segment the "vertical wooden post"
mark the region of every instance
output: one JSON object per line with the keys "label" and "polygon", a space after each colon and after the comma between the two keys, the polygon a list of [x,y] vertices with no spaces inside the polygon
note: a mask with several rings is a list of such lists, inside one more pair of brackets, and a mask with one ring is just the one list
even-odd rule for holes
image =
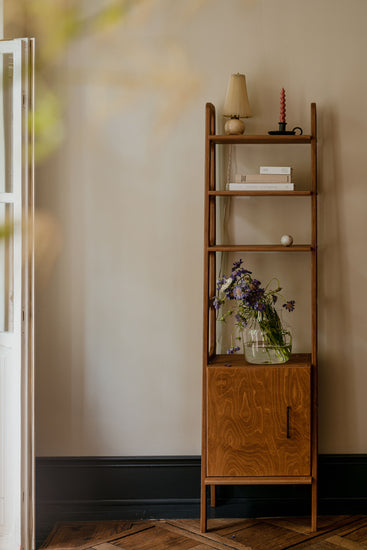
{"label": "vertical wooden post", "polygon": [[[209,138],[210,133],[215,132],[215,113],[214,106],[210,103],[206,103],[206,110],[205,143],[205,185],[204,208],[204,276],[203,299],[203,349],[202,404],[202,445],[201,468],[201,495],[200,518],[200,528],[201,532],[206,532],[207,528],[206,487],[205,483],[206,473],[206,458],[207,406],[206,402],[207,368],[209,357],[209,353],[212,353],[213,343],[213,337],[215,345],[215,318],[213,310],[209,314],[209,300],[215,286],[215,253],[209,253],[208,246],[215,237],[215,205],[209,197],[209,191],[215,183],[215,164],[214,149],[215,145],[210,143]],[[213,281],[213,272],[214,274],[214,284]]]}
{"label": "vertical wooden post", "polygon": [[[209,201],[209,245],[212,246],[216,243],[216,196],[210,196]],[[209,190],[216,190],[216,151],[214,142],[209,142],[209,161],[210,165],[209,178]],[[215,295],[216,289],[216,253],[212,251],[209,255],[209,297],[211,298]],[[214,308],[210,308],[210,313],[209,336],[210,340],[209,351],[209,357],[215,353],[216,345],[216,313]],[[210,112],[209,131],[211,135],[215,135],[215,111],[213,106]]]}
{"label": "vertical wooden post", "polygon": [[[211,246],[216,244],[216,197],[211,195],[210,199],[209,222],[209,243]],[[209,186],[210,190],[216,190],[216,152],[215,145],[212,141],[210,145],[210,175]],[[210,297],[214,297],[216,290],[216,253],[211,251],[209,268],[210,276],[209,287]],[[216,353],[216,311],[211,307],[210,328],[210,340],[209,357]],[[210,134],[212,135],[216,134],[215,115],[214,106],[211,111],[210,124]],[[215,486],[211,485],[210,488],[210,498],[211,506],[215,506]]]}
{"label": "vertical wooden post", "polygon": [[207,525],[206,494],[206,486],[204,481],[202,478],[201,485],[201,491],[200,512],[200,531],[204,534],[207,530]]}
{"label": "vertical wooden post", "polygon": [[216,505],[216,487],[215,485],[211,485],[210,488],[210,503],[211,507],[215,507]]}
{"label": "vertical wooden post", "polygon": [[312,368],[312,450],[311,462],[312,464],[312,485],[311,489],[312,493],[312,518],[311,525],[312,531],[317,531],[317,478],[318,456],[318,400],[317,351],[318,347],[317,336],[318,327],[317,308],[317,209],[317,131],[316,104],[312,102],[311,107],[311,190],[312,194],[311,199],[311,242],[312,246],[311,259],[311,300],[312,322],[312,352],[311,356]]}

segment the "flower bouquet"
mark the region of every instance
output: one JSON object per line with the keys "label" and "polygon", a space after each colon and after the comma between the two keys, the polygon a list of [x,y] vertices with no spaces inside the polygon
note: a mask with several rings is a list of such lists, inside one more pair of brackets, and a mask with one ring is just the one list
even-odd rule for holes
{"label": "flower bouquet", "polygon": [[[231,345],[226,353],[231,354],[240,350],[240,346],[234,344],[234,332],[236,332],[236,340],[242,341],[245,355],[248,362],[257,364],[276,363],[284,363],[290,359],[292,345],[290,332],[284,329],[275,306],[279,297],[283,298],[280,293],[281,289],[278,280],[274,278],[263,289],[261,282],[252,276],[252,272],[243,267],[243,260],[233,263],[232,271],[229,277],[223,276],[217,280],[217,294],[212,300],[212,304],[218,312],[217,320],[224,322],[230,317],[234,317],[235,329],[231,336]],[[294,310],[295,300],[284,300],[282,307],[290,312]],[[243,334],[246,330],[246,339],[243,341]]]}

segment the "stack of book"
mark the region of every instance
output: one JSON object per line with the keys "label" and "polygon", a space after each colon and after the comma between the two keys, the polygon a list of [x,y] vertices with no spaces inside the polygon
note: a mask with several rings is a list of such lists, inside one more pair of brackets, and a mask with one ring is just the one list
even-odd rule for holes
{"label": "stack of book", "polygon": [[238,191],[245,190],[243,191],[268,190],[285,190],[290,191],[294,190],[294,183],[292,183],[292,167],[261,166],[259,174],[235,174],[235,183],[228,183],[227,189],[231,191]]}

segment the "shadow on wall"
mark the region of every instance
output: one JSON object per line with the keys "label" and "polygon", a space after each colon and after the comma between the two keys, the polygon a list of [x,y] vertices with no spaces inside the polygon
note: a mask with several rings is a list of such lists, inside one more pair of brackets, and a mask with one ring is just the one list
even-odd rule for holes
{"label": "shadow on wall", "polygon": [[[352,345],[351,335],[347,333],[351,328],[350,308],[347,303],[350,281],[347,269],[342,269],[346,264],[347,251],[341,230],[342,184],[341,176],[342,170],[342,161],[339,146],[341,130],[336,108],[324,107],[318,112],[318,149],[322,148],[322,154],[318,154],[319,162],[318,170],[319,184],[319,275],[318,300],[319,304],[319,370],[320,408],[319,422],[320,428],[320,439],[327,449],[330,445],[329,426],[337,426],[340,438],[347,447],[356,441],[358,431],[356,411],[353,407],[355,383],[348,346]],[[323,408],[322,403],[329,404]]]}
{"label": "shadow on wall", "polygon": [[35,249],[35,263],[37,286],[37,290],[41,290],[46,287],[49,280],[56,261],[62,249],[63,243],[63,239],[61,227],[56,218],[47,212],[38,210],[35,214],[35,227],[34,231]]}

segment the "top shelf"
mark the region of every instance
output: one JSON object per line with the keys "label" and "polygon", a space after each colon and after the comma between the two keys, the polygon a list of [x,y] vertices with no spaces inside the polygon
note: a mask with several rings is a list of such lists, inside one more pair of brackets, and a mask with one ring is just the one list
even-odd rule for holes
{"label": "top shelf", "polygon": [[217,144],[310,144],[312,140],[312,135],[209,135],[208,138],[210,142]]}

